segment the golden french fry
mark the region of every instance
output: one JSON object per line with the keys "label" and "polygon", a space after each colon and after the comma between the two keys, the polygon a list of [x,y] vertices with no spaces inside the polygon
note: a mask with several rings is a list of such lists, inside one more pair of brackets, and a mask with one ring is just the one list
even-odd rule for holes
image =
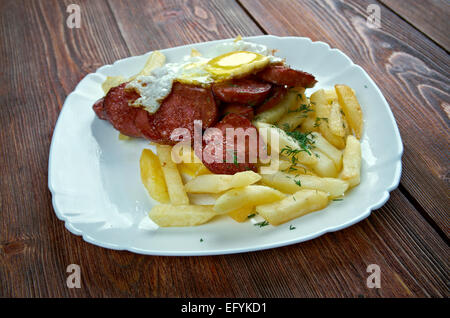
{"label": "golden french fry", "polygon": [[312,151],[317,157],[317,162],[313,165],[311,165],[312,170],[318,175],[321,177],[329,177],[333,178],[337,176],[338,172],[338,170],[336,167],[335,163],[329,157],[319,150],[317,149],[316,149]]}
{"label": "golden french fry", "polygon": [[185,186],[186,191],[190,193],[218,193],[223,192],[232,188],[244,187],[252,184],[257,182],[261,179],[260,175],[252,171],[245,171],[243,172],[239,172],[233,175],[228,175],[212,174],[202,175],[188,181]]}
{"label": "golden french fry", "polygon": [[297,163],[295,165],[291,165],[288,169],[284,169],[283,172],[286,172],[290,174],[297,175],[301,174],[302,175],[308,175],[317,176],[317,174],[309,167],[308,166]]}
{"label": "golden french fry", "polygon": [[360,139],[362,134],[363,128],[363,116],[361,108],[353,89],[345,85],[335,85],[336,92],[338,97],[339,103],[342,108],[347,120],[354,132],[357,138]]}
{"label": "golden french fry", "polygon": [[253,214],[254,208],[255,207],[249,206],[245,207],[238,209],[230,212],[227,214],[237,222],[244,222],[247,220],[248,220],[249,215]]}
{"label": "golden french fry", "polygon": [[345,114],[344,114],[342,118],[343,122],[343,126],[345,131],[345,136],[351,135],[352,134],[351,129],[346,119]]}
{"label": "golden french fry", "polygon": [[126,80],[123,76],[107,76],[106,80],[102,83],[102,89],[105,94],[107,94],[111,88],[115,87],[127,81]]}
{"label": "golden french fry", "polygon": [[332,144],[339,149],[343,149],[345,146],[345,139],[342,137],[334,135],[331,131],[329,127],[329,120],[331,108],[329,104],[327,104],[327,98],[324,90],[322,89],[315,92],[311,95],[311,103],[314,103],[315,108],[316,118],[315,126],[319,128],[319,130],[324,137]]}
{"label": "golden french fry", "polygon": [[343,168],[341,173],[340,178],[348,182],[350,187],[354,187],[360,183],[361,159],[361,146],[359,141],[353,136],[349,135],[347,138],[347,145],[344,151],[343,158]]}
{"label": "golden french fry", "polygon": [[301,125],[297,130],[303,133],[307,133],[317,131],[319,131],[319,129],[317,125],[316,124],[316,119],[317,117],[315,112],[310,112]]}
{"label": "golden french fry", "polygon": [[349,187],[348,183],[342,180],[334,178],[323,178],[315,176],[298,174],[300,175],[295,175],[283,172],[279,172],[269,175],[262,175],[262,182],[267,185],[281,191],[281,192],[293,194],[303,189],[318,190],[329,194],[333,198],[342,196]]}
{"label": "golden french fry", "polygon": [[312,134],[314,141],[315,150],[318,150],[323,153],[331,159],[334,163],[337,171],[340,171],[342,167],[342,151],[336,148],[325,139],[321,134],[317,132],[313,132]]}
{"label": "golden french fry", "polygon": [[160,162],[158,158],[152,151],[148,149],[143,149],[140,159],[140,169],[141,179],[150,196],[157,201],[164,203],[168,203],[170,202],[167,188]]}
{"label": "golden french fry", "polygon": [[119,140],[125,141],[132,140],[133,138],[129,136],[123,134],[119,132],[118,137]]}
{"label": "golden french fry", "polygon": [[143,69],[137,74],[129,78],[129,82],[135,79],[139,76],[145,76],[150,74],[152,70],[153,70],[164,65],[166,58],[164,54],[159,51],[153,51],[149,56]]}
{"label": "golden french fry", "polygon": [[194,177],[207,174],[211,174],[211,172],[201,163],[196,163],[192,162],[194,163],[180,163],[178,166],[180,170],[181,173],[184,173],[192,177]]}
{"label": "golden french fry", "polygon": [[216,214],[214,211],[212,206],[194,205],[181,205],[163,204],[154,206],[149,213],[149,216],[151,220],[161,227],[177,227],[194,226],[206,223],[213,218]]}
{"label": "golden french fry", "polygon": [[341,109],[340,105],[336,102],[332,102],[330,112],[328,123],[329,128],[331,132],[335,135],[340,137],[344,137],[346,136],[345,131],[345,127],[343,121],[343,117],[341,113]]}
{"label": "golden french fry", "polygon": [[272,225],[278,225],[311,212],[325,208],[328,204],[328,196],[325,192],[314,190],[301,190],[291,195],[290,195],[280,201],[256,206],[256,211],[268,222]]}
{"label": "golden french fry", "polygon": [[291,89],[279,104],[257,115],[254,120],[257,121],[267,123],[274,123],[278,121],[283,115],[287,113],[288,109],[293,105],[296,105],[298,101],[298,91],[294,89]]}
{"label": "golden french fry", "polygon": [[337,94],[334,88],[333,89],[327,90],[324,91],[326,96],[327,104],[332,104],[334,102],[338,103],[338,99]]}
{"label": "golden french fry", "polygon": [[191,57],[195,57],[202,56],[202,55],[197,49],[193,48],[191,49],[191,53],[190,55]]}
{"label": "golden french fry", "polygon": [[[290,168],[292,164],[291,161],[288,160],[279,156],[274,156],[273,158],[272,156],[270,163],[266,165],[259,165],[258,168],[258,173],[262,174],[263,173],[267,173],[267,169],[269,169],[269,167],[273,167],[273,172],[280,171],[282,171]],[[263,170],[266,169],[265,171]]]}
{"label": "golden french fry", "polygon": [[289,108],[286,114],[281,117],[277,123],[277,126],[281,127],[286,130],[290,130],[291,131],[297,128],[305,120],[308,115],[308,113],[312,111],[309,104],[309,101],[304,93],[305,89],[302,88],[297,90],[297,98],[295,102]]}
{"label": "golden french fry", "polygon": [[189,200],[186,192],[179,172],[176,164],[172,160],[171,155],[171,151],[172,147],[164,145],[156,145],[157,151],[168,190],[170,201],[174,205],[189,205]]}
{"label": "golden french fry", "polygon": [[226,192],[218,198],[215,204],[214,209],[218,214],[228,213],[235,210],[245,207],[256,206],[254,205],[268,203],[280,200],[286,196],[279,191],[272,188],[265,186],[255,185],[251,185],[241,188],[233,189]]}
{"label": "golden french fry", "polygon": [[[304,150],[296,140],[286,134],[286,132],[281,129],[270,124],[265,123],[261,122],[255,122],[254,124],[259,132],[259,136],[263,139],[265,143],[271,145],[271,150],[276,152],[289,158],[294,163],[298,162],[299,163],[309,165],[315,164],[317,162],[317,158],[313,155],[311,151],[307,152]],[[278,145],[272,143],[273,140],[278,141]],[[312,144],[305,145],[312,148]]]}

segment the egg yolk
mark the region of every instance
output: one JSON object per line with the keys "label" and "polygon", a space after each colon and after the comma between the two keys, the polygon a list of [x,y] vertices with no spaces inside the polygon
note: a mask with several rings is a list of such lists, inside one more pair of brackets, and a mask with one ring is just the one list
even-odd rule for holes
{"label": "egg yolk", "polygon": [[241,77],[262,69],[270,62],[268,57],[257,53],[244,51],[236,51],[217,56],[208,62],[205,70],[208,71],[214,79],[226,79],[234,77]]}

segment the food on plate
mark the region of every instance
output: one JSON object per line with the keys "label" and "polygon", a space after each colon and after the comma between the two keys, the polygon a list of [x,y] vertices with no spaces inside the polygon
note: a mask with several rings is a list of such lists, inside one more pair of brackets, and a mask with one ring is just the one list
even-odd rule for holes
{"label": "food on plate", "polygon": [[287,113],[282,116],[278,121],[278,126],[282,127],[286,130],[292,131],[304,122],[308,115],[312,110],[309,104],[309,101],[304,93],[304,89],[299,89],[301,90],[297,90],[296,102],[292,103],[288,109]]}
{"label": "food on plate", "polygon": [[268,82],[279,85],[285,85],[289,87],[296,87],[313,88],[317,81],[314,76],[308,73],[292,69],[284,65],[270,65],[257,75],[262,79]]}
{"label": "food on plate", "polygon": [[144,138],[157,150],[143,149],[140,160],[141,179],[150,197],[160,203],[151,209],[148,216],[160,227],[200,226],[219,215],[227,215],[237,222],[245,222],[257,214],[272,225],[278,225],[311,212],[323,209],[333,200],[341,200],[347,191],[361,183],[361,146],[359,141],[363,131],[362,110],[353,89],[345,85],[337,85],[330,89],[319,89],[311,94],[306,90],[313,88],[317,82],[313,75],[291,67],[266,46],[245,41],[239,37],[232,41],[226,41],[205,52],[193,49],[189,55],[177,61],[166,61],[166,57],[158,51],[151,53],[143,69],[137,74],[129,78],[122,76],[108,76],[102,86],[105,95],[94,103],[93,110],[100,119],[108,121],[119,133],[119,139]]}
{"label": "food on plate", "polygon": [[246,206],[239,209],[229,212],[228,214],[231,218],[237,222],[241,223],[246,221],[247,220],[251,217],[255,215],[253,206]]}
{"label": "food on plate", "polygon": [[322,135],[333,145],[339,149],[343,149],[345,146],[345,141],[344,136],[340,136],[336,135],[331,131],[330,126],[330,120],[331,106],[323,89],[314,92],[311,96],[311,101],[314,105],[314,109],[316,114],[315,123],[314,125],[318,127]]}
{"label": "food on plate", "polygon": [[246,171],[242,172],[239,172],[233,175],[224,175],[216,174],[202,175],[192,179],[185,184],[185,188],[187,192],[192,193],[220,193],[233,188],[245,187],[245,186],[253,184],[257,182],[261,179],[260,175],[252,171]]}
{"label": "food on plate", "polygon": [[[235,174],[235,173],[249,170],[256,171],[256,162],[258,153],[257,145],[259,141],[257,130],[247,118],[233,113],[229,113],[221,121],[214,126],[215,130],[210,133],[206,132],[204,136],[203,155],[203,163],[211,172],[219,174]],[[227,133],[227,129],[236,134],[233,138],[225,138]],[[254,150],[252,154],[250,150]],[[254,145],[251,145],[252,141]]]}
{"label": "food on plate", "polygon": [[341,197],[349,187],[348,182],[335,178],[325,178],[309,175],[299,174],[295,175],[284,172],[277,172],[273,174],[262,175],[262,183],[285,193],[292,194],[297,192],[302,189],[308,189],[319,190],[327,193],[332,198]]}
{"label": "food on plate", "polygon": [[159,158],[152,151],[148,149],[143,149],[140,160],[140,171],[141,179],[150,196],[157,201],[161,203],[170,203],[169,195],[165,179]]}
{"label": "food on plate", "polygon": [[161,165],[165,181],[167,186],[170,202],[174,205],[189,205],[189,200],[186,191],[176,164],[172,161],[171,152],[171,147],[164,145],[157,145],[157,154],[159,158]]}
{"label": "food on plate", "polygon": [[353,136],[349,135],[347,138],[347,144],[343,154],[343,168],[340,177],[341,179],[346,181],[349,183],[350,187],[354,187],[360,183],[361,159],[361,146],[359,141]]}
{"label": "food on plate", "polygon": [[272,85],[271,91],[269,95],[259,107],[258,105],[256,112],[258,113],[262,113],[277,106],[285,96],[288,91],[287,87],[274,85],[273,87]]}
{"label": "food on plate", "polygon": [[272,86],[271,84],[252,79],[236,79],[238,80],[226,81],[220,82],[212,84],[212,90],[215,96],[220,100],[227,103],[239,103],[248,105],[252,106],[257,105],[264,101],[268,95],[270,91]]}
{"label": "food on plate", "polygon": [[[258,109],[258,113],[255,119],[255,121],[267,123],[275,123],[287,113],[290,108],[295,108],[299,103],[298,93],[301,93],[302,88],[293,88],[288,90],[285,87],[286,91],[282,95],[278,103],[274,103],[268,110],[266,104],[262,104],[262,108],[267,108],[263,112]],[[279,98],[278,96],[274,98]]]}
{"label": "food on plate", "polygon": [[344,85],[335,85],[335,87],[339,102],[346,117],[357,138],[360,139],[362,134],[363,127],[362,112],[360,105],[356,97],[354,90],[348,86]]}
{"label": "food on plate", "polygon": [[312,138],[314,141],[314,147],[322,153],[332,160],[336,168],[336,170],[340,171],[342,167],[342,151],[338,149],[335,147],[324,138],[320,133],[316,132],[312,132],[311,134]]}
{"label": "food on plate", "polygon": [[[308,135],[296,133],[291,133],[271,124],[260,122],[254,123],[261,132],[260,134],[264,141],[271,146],[271,150],[278,153],[279,155],[283,155],[289,159],[293,163],[300,163],[309,165],[313,165],[318,161],[318,157],[313,154],[312,152],[314,140]],[[276,141],[276,144],[273,144],[272,141]]]}
{"label": "food on plate", "polygon": [[286,196],[286,195],[277,190],[270,187],[259,185],[251,185],[244,187],[240,188],[232,189],[226,192],[217,199],[213,209],[219,214],[228,213],[237,209],[254,206],[261,204],[269,203],[280,200]]}
{"label": "food on plate", "polygon": [[246,105],[238,103],[228,103],[223,109],[221,113],[223,117],[231,113],[233,113],[244,117],[251,121],[253,119],[254,115],[254,108],[251,106]]}
{"label": "food on plate", "polygon": [[271,225],[278,225],[308,213],[322,209],[326,207],[328,203],[328,196],[325,192],[314,190],[300,190],[292,195],[288,196],[282,200],[267,204],[256,206],[256,212],[265,218]]}
{"label": "food on plate", "polygon": [[149,213],[149,217],[157,224],[162,227],[172,227],[193,226],[202,224],[207,222],[217,215],[211,206],[197,205],[184,205],[162,204],[153,207]]}

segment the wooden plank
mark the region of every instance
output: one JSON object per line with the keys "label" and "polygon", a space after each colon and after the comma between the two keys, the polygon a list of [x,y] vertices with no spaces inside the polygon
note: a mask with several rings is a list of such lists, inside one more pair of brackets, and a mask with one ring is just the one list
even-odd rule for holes
{"label": "wooden plank", "polygon": [[[234,37],[238,35],[247,36],[262,34],[261,30],[255,25],[235,1],[226,1],[216,0],[207,2],[199,0],[188,1],[182,0],[149,2],[144,0],[132,1],[123,1],[109,0],[111,6],[125,40],[132,54],[136,55],[145,53],[151,50],[160,49],[194,43]],[[138,30],[137,26],[142,26]]]}
{"label": "wooden plank", "polygon": [[267,33],[285,36],[292,35],[309,37],[314,41],[324,41],[346,53],[355,63],[361,65],[379,86],[391,107],[397,120],[404,144],[402,184],[429,216],[441,229],[448,236],[450,228],[448,221],[448,207],[450,203],[448,196],[448,181],[449,117],[445,110],[449,108],[449,59],[447,53],[384,7],[380,6],[381,12],[381,29],[370,28],[366,22],[367,16],[367,8],[373,1],[366,0],[348,1],[334,0],[326,2],[309,0],[295,1],[282,1],[264,0],[260,1],[242,0],[242,4]]}
{"label": "wooden plank", "polygon": [[[48,149],[57,113],[65,97],[86,73],[95,70],[97,63],[107,63],[130,54],[104,1],[80,2],[84,18],[91,20],[88,27],[77,30],[67,29],[64,24],[65,5],[73,2],[45,1],[25,5],[18,1],[1,1],[0,10],[9,14],[0,16],[0,53],[7,66],[0,75],[3,83],[0,123],[4,128],[0,133],[0,173],[2,177],[0,188],[0,296],[31,297],[35,296],[92,297],[164,296],[183,297],[291,297],[310,296],[448,296],[448,247],[399,191],[395,191],[387,205],[377,211],[368,219],[346,230],[329,234],[313,241],[273,250],[245,254],[210,257],[150,257],[96,247],[68,232],[54,214],[47,186]],[[374,263],[382,268],[382,289],[366,289],[366,266]],[[66,285],[66,269],[69,264],[80,264],[82,281],[80,289],[69,289]],[[238,7],[221,11],[226,18],[242,14]],[[4,27],[25,19],[29,22],[8,29]],[[178,35],[168,33],[166,43],[173,42]],[[209,15],[213,12],[206,2],[202,7]],[[134,49],[140,53],[153,48],[139,47]],[[153,21],[149,20],[145,26],[151,31]],[[241,30],[230,30],[229,36]],[[38,80],[28,74],[39,74]],[[115,12],[118,21],[123,19]],[[186,31],[186,41],[190,39]],[[249,24],[248,29],[256,27]]]}
{"label": "wooden plank", "polygon": [[[438,297],[448,296],[447,282],[449,269],[446,260],[449,255],[448,247],[399,192],[395,192],[386,207],[374,212],[370,218],[350,228],[304,243],[272,250],[243,254],[209,257],[149,257],[126,252],[112,251],[93,246],[63,230],[59,239],[49,241],[49,237],[33,237],[1,245],[2,264],[0,274],[4,296],[139,297],[365,297]],[[66,266],[71,263],[80,264],[82,276],[82,289],[65,289]],[[366,285],[368,274],[366,270],[369,264],[378,264],[381,270],[381,289],[369,289]],[[59,254],[57,263],[51,258]]]}
{"label": "wooden plank", "polygon": [[450,50],[450,40],[449,36],[450,24],[448,17],[450,16],[450,2],[447,0],[424,0],[420,1],[412,0],[404,0],[400,1],[396,0],[379,0],[386,6],[411,24],[416,28],[425,34],[448,51]]}

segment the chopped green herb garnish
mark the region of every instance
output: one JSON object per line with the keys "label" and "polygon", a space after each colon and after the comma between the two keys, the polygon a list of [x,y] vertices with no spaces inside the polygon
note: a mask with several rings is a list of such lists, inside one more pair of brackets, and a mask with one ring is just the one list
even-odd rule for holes
{"label": "chopped green herb garnish", "polygon": [[310,156],[311,154],[310,150],[315,146],[312,145],[316,142],[312,139],[314,138],[311,132],[305,133],[300,132],[300,131],[295,130],[293,131],[287,131],[286,134],[297,142],[301,149],[301,150],[297,152],[297,153],[301,151],[307,152]]}
{"label": "chopped green herb garnish", "polygon": [[298,171],[296,170],[298,169],[292,166],[290,166],[288,170],[288,172]]}
{"label": "chopped green herb garnish", "polygon": [[205,241],[201,238],[200,241],[201,242]]}
{"label": "chopped green herb garnish", "polygon": [[343,201],[343,199],[333,199],[333,201]]}
{"label": "chopped green herb garnish", "polygon": [[328,118],[324,118],[316,117],[314,127],[319,127],[321,123],[322,120],[328,123]]}
{"label": "chopped green herb garnish", "polygon": [[264,222],[255,223],[254,226],[259,226],[260,228],[262,227],[267,226],[270,224],[266,221],[262,221]]}
{"label": "chopped green herb garnish", "polygon": [[301,181],[299,180],[294,180],[294,181],[299,187],[303,186],[301,184]]}
{"label": "chopped green herb garnish", "polygon": [[311,106],[304,104],[303,104],[296,109],[292,110],[288,110],[288,113],[299,112],[306,113],[314,111],[309,107]]}
{"label": "chopped green herb garnish", "polygon": [[293,230],[297,228],[292,225],[290,225],[289,230]]}
{"label": "chopped green herb garnish", "polygon": [[252,218],[257,215],[254,213],[249,215],[248,214],[248,219]]}

